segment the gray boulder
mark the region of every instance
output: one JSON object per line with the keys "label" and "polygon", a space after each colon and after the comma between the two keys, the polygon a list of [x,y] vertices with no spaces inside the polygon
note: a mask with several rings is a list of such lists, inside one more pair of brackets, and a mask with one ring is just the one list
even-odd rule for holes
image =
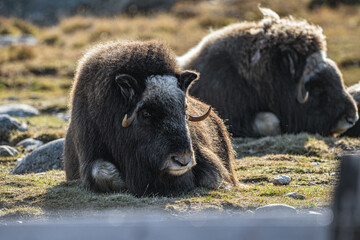
{"label": "gray boulder", "polygon": [[16,146],[17,147],[23,147],[23,149],[27,151],[36,149],[37,148],[43,145],[44,143],[42,141],[31,138],[26,138],[28,139],[25,139],[19,142]]}
{"label": "gray boulder", "polygon": [[[34,37],[30,35],[23,35],[19,36],[11,35],[0,35],[0,46],[13,45],[36,45],[37,43],[37,39]],[[9,98],[7,99],[12,100],[19,100],[17,99]]]}
{"label": "gray boulder", "polygon": [[271,216],[275,216],[286,215],[286,216],[291,215],[295,215],[297,214],[297,210],[294,207],[283,204],[270,204],[265,206],[257,208],[255,211],[255,215],[256,214]]}
{"label": "gray boulder", "polygon": [[17,150],[9,146],[0,146],[0,157],[12,157],[16,156],[18,152],[17,151]]}
{"label": "gray boulder", "polygon": [[39,115],[39,111],[33,107],[29,105],[25,104],[7,104],[9,105],[4,105],[0,106],[0,114],[7,114],[10,116],[23,117]]}
{"label": "gray boulder", "polygon": [[21,131],[27,131],[28,129],[26,124],[22,123],[20,123],[17,119],[13,118],[6,114],[0,114],[0,133],[14,130]]}
{"label": "gray boulder", "polygon": [[46,171],[54,169],[63,169],[63,164],[62,159],[64,143],[64,137],[50,142],[38,148],[26,156],[11,170],[11,174],[37,173]]}

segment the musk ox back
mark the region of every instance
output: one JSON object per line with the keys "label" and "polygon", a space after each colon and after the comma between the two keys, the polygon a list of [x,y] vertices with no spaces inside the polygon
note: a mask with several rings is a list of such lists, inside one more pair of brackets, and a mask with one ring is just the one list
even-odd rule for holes
{"label": "musk ox back", "polygon": [[325,135],[340,134],[353,125],[358,119],[357,108],[352,97],[345,91],[341,74],[335,63],[326,57],[326,42],[321,28],[289,17],[280,19],[278,15],[269,9],[261,9],[265,17],[259,22],[246,22],[234,24],[214,32],[203,38],[199,44],[184,55],[176,59],[182,68],[195,70],[201,73],[200,80],[195,83],[190,90],[190,94],[215,107],[223,118],[228,119],[229,129],[235,136],[249,136],[254,137],[284,133],[296,133],[305,131]]}
{"label": "musk ox back", "polygon": [[233,170],[234,153],[230,142],[229,135],[221,119],[205,104],[187,95],[187,87],[198,78],[197,72],[187,71],[179,72],[172,53],[166,45],[155,41],[147,42],[123,42],[119,41],[98,45],[88,52],[79,62],[72,91],[72,102],[71,119],[65,142],[64,163],[67,180],[81,179],[85,187],[99,192],[112,192],[126,189],[135,195],[140,196],[152,194],[169,195],[188,191],[198,186],[216,188],[224,184],[236,186],[238,183]]}

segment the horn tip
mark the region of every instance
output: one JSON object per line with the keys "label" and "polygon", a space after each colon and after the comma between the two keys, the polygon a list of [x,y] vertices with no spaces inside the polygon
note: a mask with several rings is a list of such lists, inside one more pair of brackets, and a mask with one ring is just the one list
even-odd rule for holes
{"label": "horn tip", "polygon": [[125,115],[122,122],[122,127],[125,127],[123,128],[128,127],[127,122],[127,114],[125,114]]}

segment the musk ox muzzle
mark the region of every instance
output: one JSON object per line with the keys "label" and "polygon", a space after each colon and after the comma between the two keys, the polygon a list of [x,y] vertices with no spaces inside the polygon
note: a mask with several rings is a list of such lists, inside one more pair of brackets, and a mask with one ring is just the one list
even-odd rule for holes
{"label": "musk ox muzzle", "polygon": [[350,128],[354,126],[359,119],[358,111],[357,113],[356,111],[355,114],[348,115],[344,115],[338,122],[336,126],[332,131],[334,136],[337,136],[345,132]]}
{"label": "musk ox muzzle", "polygon": [[184,153],[178,154],[170,154],[166,160],[161,168],[162,171],[164,171],[169,174],[175,176],[179,176],[185,173],[189,170],[196,165],[196,163],[193,152],[189,151]]}

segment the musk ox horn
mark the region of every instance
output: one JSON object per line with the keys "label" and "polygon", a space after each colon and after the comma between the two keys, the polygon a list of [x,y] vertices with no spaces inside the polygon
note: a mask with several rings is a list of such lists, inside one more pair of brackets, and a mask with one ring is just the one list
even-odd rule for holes
{"label": "musk ox horn", "polygon": [[191,121],[192,121],[196,122],[205,120],[210,114],[212,109],[212,107],[210,106],[207,112],[201,116],[199,116],[195,117],[189,114],[188,116],[188,120]]}
{"label": "musk ox horn", "polygon": [[[308,101],[309,93],[309,92],[305,90],[305,82],[304,77],[302,77],[298,85],[297,90],[298,90],[297,93],[297,99],[300,104],[303,104],[307,102]],[[306,91],[305,96],[303,96],[303,92],[304,90]]]}
{"label": "musk ox horn", "polygon": [[[324,51],[319,51],[314,53],[307,58],[303,73],[297,87],[297,99],[300,104],[304,104],[308,101],[309,93],[305,88],[305,84],[310,80],[311,76],[315,75],[318,72],[322,70],[325,66],[325,60],[326,56]],[[303,92],[305,92],[305,96],[303,96]]]}
{"label": "musk ox horn", "polygon": [[125,115],[122,122],[122,127],[123,127],[125,128],[130,126],[134,120],[135,118],[135,110],[132,115],[131,115],[129,119],[127,118],[127,114],[125,114]]}

